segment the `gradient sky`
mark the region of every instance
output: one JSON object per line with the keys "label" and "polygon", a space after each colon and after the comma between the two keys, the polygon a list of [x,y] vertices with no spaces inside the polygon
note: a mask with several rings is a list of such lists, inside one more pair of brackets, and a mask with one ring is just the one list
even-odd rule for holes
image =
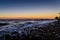
{"label": "gradient sky", "polygon": [[0,18],[55,18],[53,17],[58,16],[58,14],[60,11],[60,0],[0,0]]}

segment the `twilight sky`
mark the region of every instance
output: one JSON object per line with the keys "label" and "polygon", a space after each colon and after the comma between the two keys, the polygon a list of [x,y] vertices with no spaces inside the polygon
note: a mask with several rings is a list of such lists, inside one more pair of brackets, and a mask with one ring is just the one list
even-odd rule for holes
{"label": "twilight sky", "polygon": [[53,17],[58,16],[58,14],[60,11],[60,0],[0,0],[0,18],[55,18]]}

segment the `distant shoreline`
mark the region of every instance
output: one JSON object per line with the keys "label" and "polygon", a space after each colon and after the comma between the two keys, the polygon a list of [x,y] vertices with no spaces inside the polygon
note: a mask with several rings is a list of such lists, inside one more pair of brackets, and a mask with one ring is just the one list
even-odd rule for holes
{"label": "distant shoreline", "polygon": [[54,19],[0,19],[0,21],[16,21],[14,20],[21,21],[36,21],[47,20],[56,20]]}

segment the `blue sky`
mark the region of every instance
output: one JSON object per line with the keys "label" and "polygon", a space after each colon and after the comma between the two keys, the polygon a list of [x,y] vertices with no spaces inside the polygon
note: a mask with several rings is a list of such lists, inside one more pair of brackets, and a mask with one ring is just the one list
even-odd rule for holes
{"label": "blue sky", "polygon": [[[24,18],[27,18],[29,16],[29,18],[33,17],[34,18],[34,17],[41,18],[41,15],[43,19],[46,16],[47,19],[47,15],[49,15],[49,17],[51,16],[51,17],[54,17],[57,16],[57,13],[59,13],[60,12],[60,0],[0,0],[0,19],[1,17],[7,17],[8,18],[8,17],[13,17],[14,18],[14,17],[21,17],[22,18],[24,17]],[[46,15],[46,14],[48,14]],[[52,15],[52,16],[51,15]]]}

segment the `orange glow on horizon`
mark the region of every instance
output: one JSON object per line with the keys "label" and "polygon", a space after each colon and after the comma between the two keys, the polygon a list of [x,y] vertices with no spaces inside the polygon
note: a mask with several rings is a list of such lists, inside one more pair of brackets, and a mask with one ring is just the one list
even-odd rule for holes
{"label": "orange glow on horizon", "polygon": [[29,14],[31,13],[27,14],[15,14],[5,15],[1,16],[3,15],[0,15],[0,19],[26,19],[24,18],[31,19],[53,19],[57,16],[59,15],[55,13],[54,15],[54,13],[50,14],[52,13],[47,14],[49,13],[44,14],[42,13],[43,14],[39,13],[41,14],[37,13],[33,14],[35,13]]}
{"label": "orange glow on horizon", "polygon": [[13,16],[9,17],[11,16],[5,17],[0,17],[0,19],[24,19],[22,18],[26,19],[25,18],[29,19],[30,18],[31,19],[32,18],[36,19],[34,18],[39,19],[47,19],[45,18],[49,19],[53,19],[57,16],[50,15],[52,16],[46,15],[48,16],[26,16],[20,17],[22,16],[18,17],[20,16]]}

